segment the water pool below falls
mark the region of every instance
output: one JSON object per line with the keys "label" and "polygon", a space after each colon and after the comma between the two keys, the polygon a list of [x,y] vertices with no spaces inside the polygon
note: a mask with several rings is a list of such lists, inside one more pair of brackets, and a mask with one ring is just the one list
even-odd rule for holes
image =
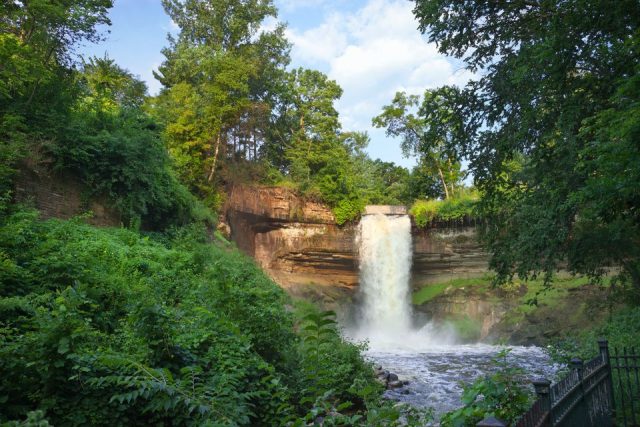
{"label": "water pool below falls", "polygon": [[[438,415],[461,406],[460,398],[462,393],[460,382],[468,383],[494,369],[492,360],[503,347],[480,344],[467,345],[457,344],[454,331],[435,327],[430,324],[417,326],[412,324],[409,279],[411,264],[411,224],[408,215],[393,215],[373,214],[363,216],[356,243],[359,250],[361,305],[356,324],[345,331],[348,338],[357,341],[368,341],[370,347],[365,356],[388,371],[396,373],[401,379],[410,381],[408,386],[386,392],[388,397],[420,407],[433,407]],[[524,369],[530,379],[553,376],[556,369],[540,347],[510,347],[509,362]]]}

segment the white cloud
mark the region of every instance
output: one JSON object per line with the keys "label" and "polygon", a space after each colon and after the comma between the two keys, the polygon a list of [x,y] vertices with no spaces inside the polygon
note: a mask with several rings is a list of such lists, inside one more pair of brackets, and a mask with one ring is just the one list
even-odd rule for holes
{"label": "white cloud", "polygon": [[347,35],[342,28],[343,24],[341,15],[337,14],[332,14],[320,25],[300,33],[287,28],[287,38],[294,44],[294,55],[305,63],[313,64],[330,63],[347,45]]}
{"label": "white cloud", "polygon": [[281,0],[279,3],[279,7],[286,11],[291,11],[299,9],[314,6],[318,6],[324,4],[326,0]]}
{"label": "white cloud", "polygon": [[[343,98],[337,104],[345,129],[370,131],[372,141],[369,151],[372,156],[384,158],[405,164],[412,163],[400,160],[399,149],[391,154],[389,147],[399,142],[385,140],[383,132],[371,129],[371,118],[380,113],[382,107],[390,102],[395,92],[401,90],[418,94],[426,89],[448,84],[464,85],[472,75],[469,71],[458,69],[453,61],[439,53],[435,45],[427,42],[417,29],[417,22],[412,13],[412,2],[404,0],[370,0],[361,8],[352,13],[336,12],[329,13],[318,26],[302,31],[292,28],[288,30],[288,38],[294,45],[292,52],[293,64],[320,69],[338,82],[344,90]],[[306,0],[317,3],[323,0]]]}

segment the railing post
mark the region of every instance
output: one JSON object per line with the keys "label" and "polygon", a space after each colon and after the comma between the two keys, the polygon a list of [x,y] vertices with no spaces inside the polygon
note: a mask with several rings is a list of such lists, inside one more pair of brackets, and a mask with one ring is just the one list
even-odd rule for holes
{"label": "railing post", "polygon": [[608,341],[604,338],[598,339],[599,350],[603,361],[606,365],[606,370],[608,377],[608,381],[610,409],[610,415],[613,421],[616,416],[616,411],[613,385],[612,370],[608,345]]}
{"label": "railing post", "polygon": [[584,388],[583,381],[583,374],[584,362],[578,358],[573,358],[570,362],[572,369],[576,370],[578,379],[578,389],[580,392],[581,407],[577,408],[584,418],[582,419],[583,425],[587,426],[586,421],[588,418],[588,413],[587,402],[585,398]]}
{"label": "railing post", "polygon": [[553,421],[552,416],[551,407],[550,388],[551,382],[544,378],[532,381],[537,396],[542,405],[542,409],[545,413],[545,417],[543,423],[540,425],[544,427],[548,426],[552,426]]}
{"label": "railing post", "polygon": [[494,417],[488,417],[476,424],[476,427],[507,427],[506,423]]}

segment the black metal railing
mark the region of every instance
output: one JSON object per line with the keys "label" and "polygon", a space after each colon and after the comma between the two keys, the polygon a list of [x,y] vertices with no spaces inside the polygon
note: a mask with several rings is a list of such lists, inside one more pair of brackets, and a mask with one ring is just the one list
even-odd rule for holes
{"label": "black metal railing", "polygon": [[612,385],[616,405],[614,415],[617,426],[639,426],[640,416],[640,356],[634,348],[629,349],[623,348],[622,352],[618,352],[614,349],[610,357],[610,365],[612,373]]}
{"label": "black metal railing", "polygon": [[[600,351],[598,356],[584,364],[580,359],[572,359],[570,372],[561,380],[552,386],[548,380],[544,379],[533,382],[538,399],[534,403],[530,409],[515,423],[515,427],[608,427],[612,426],[629,427],[639,427],[640,413],[640,355],[633,349],[624,349],[620,354],[615,351],[610,355],[607,340],[598,341]],[[478,426],[500,426],[507,427],[505,423],[495,419],[489,419],[481,421]]]}

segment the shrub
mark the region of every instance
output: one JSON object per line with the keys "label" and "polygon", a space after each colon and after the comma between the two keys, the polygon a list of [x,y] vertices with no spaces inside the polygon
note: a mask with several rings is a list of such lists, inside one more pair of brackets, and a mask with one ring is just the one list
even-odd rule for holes
{"label": "shrub", "polygon": [[472,191],[463,191],[451,198],[443,200],[416,200],[410,209],[410,213],[419,227],[423,228],[434,222],[443,221],[459,220],[475,216],[475,208],[478,198],[477,192]]}
{"label": "shrub", "polygon": [[97,230],[78,221],[37,221],[35,214],[22,212],[9,217],[0,228],[0,275],[3,285],[0,289],[0,398],[3,402],[0,421],[24,417],[29,410],[43,410],[54,425],[112,425],[155,424],[171,418],[173,425],[201,425],[212,419],[223,425],[252,425],[258,419],[275,426],[281,418],[289,416],[290,397],[286,383],[287,360],[295,351],[296,342],[291,316],[284,310],[285,294],[241,254],[189,239],[188,234],[166,246],[128,230]]}
{"label": "shrub", "polygon": [[608,340],[610,349],[616,349],[620,351],[633,348],[640,349],[640,338],[637,332],[640,328],[640,306],[624,308],[612,314],[606,322],[594,328],[562,338],[551,344],[548,348],[549,353],[553,360],[559,363],[566,364],[573,358],[578,357],[588,361],[599,353],[597,342],[601,337]]}
{"label": "shrub", "polygon": [[531,402],[530,392],[526,388],[523,370],[512,366],[508,360],[509,350],[505,349],[498,353],[493,362],[496,369],[495,373],[477,379],[471,384],[463,384],[463,392],[462,399],[463,407],[443,415],[440,422],[443,427],[473,427],[484,418],[492,416],[500,419],[511,425],[528,409]]}
{"label": "shrub", "polygon": [[162,235],[144,236],[127,229],[97,229],[80,221],[38,220],[36,212],[18,211],[0,221],[0,423],[29,418],[24,425],[131,425],[252,425],[279,426],[321,412],[321,407],[339,407],[351,421],[377,419],[379,423],[358,425],[393,425],[388,417],[399,417],[398,411],[377,400],[382,390],[374,381],[372,369],[360,356],[361,347],[342,341],[332,316],[312,310],[300,315],[299,336],[295,332],[294,315],[285,309],[289,297],[249,259],[227,245],[219,246],[208,243],[202,225],[193,224]]}
{"label": "shrub", "polygon": [[144,229],[160,230],[173,225],[184,225],[195,219],[203,219],[209,222],[215,222],[211,214],[205,214],[198,201],[177,179],[171,169],[168,155],[153,122],[143,116],[124,111],[116,115],[101,115],[99,121],[90,115],[77,113],[67,134],[65,143],[51,146],[57,160],[56,169],[71,171],[79,176],[88,187],[93,196],[106,195],[122,215],[125,225],[130,226],[140,223]]}

